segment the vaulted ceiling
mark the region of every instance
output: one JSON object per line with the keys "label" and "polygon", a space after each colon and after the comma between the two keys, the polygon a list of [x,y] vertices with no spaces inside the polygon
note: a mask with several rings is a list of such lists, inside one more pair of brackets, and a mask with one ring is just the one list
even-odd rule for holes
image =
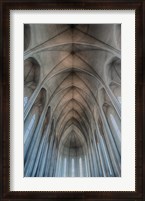
{"label": "vaulted ceiling", "polygon": [[99,101],[98,96],[99,91],[102,87],[106,87],[108,80],[107,73],[109,64],[115,57],[117,62],[121,56],[120,47],[121,49],[120,40],[120,25],[93,24],[89,25],[88,24],[76,25],[78,24],[70,25],[59,25],[33,24],[29,25],[25,25],[25,49],[24,58],[26,62],[33,58],[37,61],[40,68],[39,71],[33,73],[32,77],[38,78],[38,87],[47,89],[47,105],[51,107],[51,118],[54,119],[54,126],[57,139],[61,144],[64,147],[85,149],[87,142],[88,135],[94,131],[94,126],[97,119]]}

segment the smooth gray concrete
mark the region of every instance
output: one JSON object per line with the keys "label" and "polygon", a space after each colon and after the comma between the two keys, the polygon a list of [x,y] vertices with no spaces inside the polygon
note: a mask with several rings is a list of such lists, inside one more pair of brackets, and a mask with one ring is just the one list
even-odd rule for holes
{"label": "smooth gray concrete", "polygon": [[24,129],[24,176],[30,177],[121,177],[121,58],[121,25],[117,24],[65,25],[34,24],[24,25]]}

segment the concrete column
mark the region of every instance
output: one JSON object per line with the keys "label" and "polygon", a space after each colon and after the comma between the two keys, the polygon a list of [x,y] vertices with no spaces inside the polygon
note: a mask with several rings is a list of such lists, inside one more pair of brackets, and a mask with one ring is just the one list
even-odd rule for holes
{"label": "concrete column", "polygon": [[90,174],[91,168],[90,166],[88,153],[87,151],[86,160],[88,172],[88,176],[91,177],[91,172]]}
{"label": "concrete column", "polygon": [[43,144],[40,157],[37,169],[36,174],[37,178],[38,177],[40,176],[40,172],[44,158],[45,153],[46,149],[46,145],[45,136],[44,139]]}
{"label": "concrete column", "polygon": [[100,161],[98,159],[98,155],[97,157],[98,152],[97,147],[97,141],[94,135],[94,134],[93,132],[93,136],[94,148],[94,153],[96,160],[96,167],[95,165],[96,172],[96,176],[99,176],[99,169],[102,168],[98,166],[100,166]]}
{"label": "concrete column", "polygon": [[30,176],[32,172],[32,170],[35,160],[38,150],[39,145],[41,140],[42,134],[42,128],[46,113],[47,109],[47,107],[46,104],[39,120],[37,127],[33,136],[33,137],[29,151],[27,155],[27,160],[25,164],[25,176]]}
{"label": "concrete column", "polygon": [[113,139],[112,134],[110,131],[110,129],[107,122],[106,118],[102,109],[100,109],[100,117],[101,117],[104,128],[104,134],[106,135],[104,135],[108,149],[110,155],[111,161],[112,159],[113,168],[115,172],[115,176],[120,176],[120,163],[121,159],[120,157],[117,149]]}
{"label": "concrete column", "polygon": [[39,170],[38,176],[40,177],[41,175],[41,177],[44,176],[45,172],[45,168],[47,156],[48,144],[48,138],[47,133],[44,137],[44,144],[43,142],[44,146],[43,144],[44,150],[41,155],[42,155],[42,159]]}
{"label": "concrete column", "polygon": [[51,178],[53,176],[53,172],[56,166],[56,162],[55,158],[56,154],[56,142],[54,137],[53,150],[51,157],[51,162],[49,171],[50,173]]}
{"label": "concrete column", "polygon": [[58,151],[57,157],[56,168],[55,173],[55,177],[56,177],[60,176],[58,175],[59,165],[60,155]]}
{"label": "concrete column", "polygon": [[107,152],[106,146],[104,142],[104,140],[102,136],[100,136],[100,140],[101,148],[103,151],[104,160],[106,168],[107,175],[110,176],[114,176],[114,172],[112,168],[112,164],[110,163],[110,159]]}
{"label": "concrete column", "polygon": [[38,166],[41,154],[44,144],[44,139],[45,141],[44,135],[43,137],[40,144],[38,152],[36,158],[34,166],[32,172],[32,176],[35,176],[37,168],[38,168]]}
{"label": "concrete column", "polygon": [[93,170],[92,158],[91,145],[89,141],[88,144],[88,159],[90,167],[90,174],[91,178],[93,176],[94,168]]}
{"label": "concrete column", "polygon": [[49,171],[51,163],[51,158],[53,151],[53,145],[54,139],[54,135],[53,131],[51,131],[52,133],[51,132],[50,142],[48,150],[47,163],[47,173],[46,174],[50,176],[49,174],[51,173]]}

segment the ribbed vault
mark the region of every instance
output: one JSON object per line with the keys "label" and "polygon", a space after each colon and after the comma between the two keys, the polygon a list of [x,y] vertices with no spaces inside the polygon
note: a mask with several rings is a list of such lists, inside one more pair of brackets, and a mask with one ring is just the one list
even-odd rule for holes
{"label": "ribbed vault", "polygon": [[[25,127],[25,137],[24,152],[25,158],[24,167],[24,176],[109,176],[121,176],[120,136],[119,131],[120,127],[121,105],[121,96],[120,92],[121,82],[120,57],[121,59],[120,40],[120,25],[84,25],[47,25],[31,24],[24,27],[26,29],[24,33],[24,42],[25,49],[24,56],[25,62],[24,71],[27,76],[24,82],[25,87],[24,94],[24,101],[25,107],[24,111]],[[42,96],[42,89],[45,90],[45,95]],[[41,95],[41,101],[36,101],[40,95]]]}

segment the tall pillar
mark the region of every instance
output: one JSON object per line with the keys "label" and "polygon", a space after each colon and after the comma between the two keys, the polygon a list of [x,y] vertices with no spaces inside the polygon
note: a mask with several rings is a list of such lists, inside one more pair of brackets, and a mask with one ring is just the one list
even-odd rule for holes
{"label": "tall pillar", "polygon": [[30,176],[32,172],[32,168],[34,164],[35,160],[38,150],[39,145],[41,140],[42,134],[42,130],[43,124],[45,117],[47,108],[46,104],[39,120],[37,127],[33,136],[33,137],[30,148],[28,153],[27,158],[25,165],[25,174],[26,176]]}
{"label": "tall pillar", "polygon": [[101,117],[104,128],[104,135],[105,139],[110,155],[110,157],[112,161],[113,166],[115,173],[116,176],[120,176],[120,165],[121,159],[115,144],[114,140],[112,136],[112,133],[110,131],[110,127],[109,129],[108,123],[105,116],[103,111],[101,107],[100,109],[100,117]]}

